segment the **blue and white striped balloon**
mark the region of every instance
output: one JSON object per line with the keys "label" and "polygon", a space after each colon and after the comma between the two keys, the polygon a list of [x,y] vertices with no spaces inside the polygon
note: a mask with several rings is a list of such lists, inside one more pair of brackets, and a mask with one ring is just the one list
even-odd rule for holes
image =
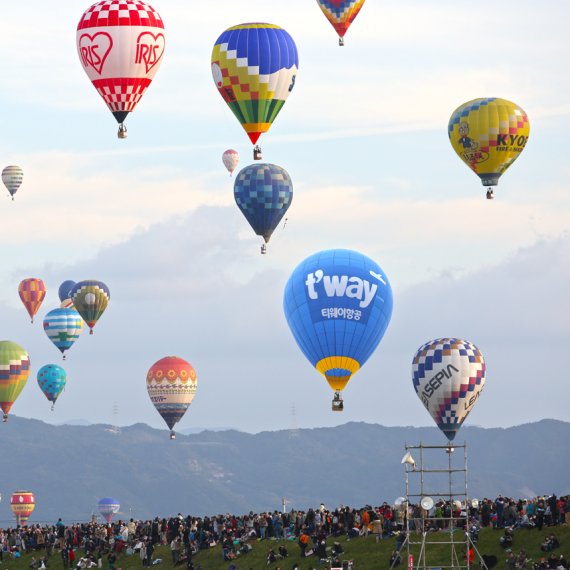
{"label": "blue and white striped balloon", "polygon": [[69,349],[74,343],[82,332],[83,326],[83,320],[77,311],[72,308],[57,308],[47,313],[44,319],[43,326],[48,337],[57,348],[61,351],[65,360],[65,351]]}

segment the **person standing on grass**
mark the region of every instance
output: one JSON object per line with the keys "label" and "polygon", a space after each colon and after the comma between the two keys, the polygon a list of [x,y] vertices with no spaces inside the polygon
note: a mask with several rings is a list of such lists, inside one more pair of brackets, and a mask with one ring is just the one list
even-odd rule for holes
{"label": "person standing on grass", "polygon": [[175,567],[178,563],[180,555],[180,543],[178,538],[177,536],[172,539],[170,546],[173,566],[174,565]]}
{"label": "person standing on grass", "polygon": [[116,570],[115,568],[116,556],[114,552],[112,551],[111,551],[108,556],[107,561],[108,559],[108,570]]}

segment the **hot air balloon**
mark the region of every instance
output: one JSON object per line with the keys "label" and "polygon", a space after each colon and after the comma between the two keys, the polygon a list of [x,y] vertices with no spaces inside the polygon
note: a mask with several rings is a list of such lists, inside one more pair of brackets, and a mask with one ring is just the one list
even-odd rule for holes
{"label": "hot air balloon", "polygon": [[75,284],[71,291],[71,298],[75,308],[83,318],[90,329],[90,334],[93,334],[93,329],[99,319],[107,307],[110,300],[110,292],[107,286],[103,282],[94,280],[86,280]]}
{"label": "hot air balloon", "polygon": [[455,338],[444,338],[431,341],[420,347],[414,357],[412,366],[413,384],[416,393],[440,429],[451,442],[482,392],[485,382],[485,362],[480,350],[470,342]]}
{"label": "hot air balloon", "polygon": [[239,208],[257,235],[263,236],[265,242],[260,250],[262,254],[266,254],[266,245],[275,229],[290,206],[293,195],[292,181],[286,170],[279,166],[271,164],[253,164],[241,170],[237,176],[234,185],[234,197]]}
{"label": "hot air balloon", "polygon": [[72,290],[76,283],[71,280],[67,280],[62,282],[58,290],[58,295],[61,303],[70,298],[71,289]]}
{"label": "hot air balloon", "polygon": [[136,106],[151,83],[162,61],[165,47],[165,34],[163,21],[158,13],[148,4],[140,0],[101,0],[86,10],[78,24],[76,38],[78,51],[81,63],[90,80],[105,102],[119,124],[118,138],[126,138],[127,132],[124,122],[127,116]]}
{"label": "hot air balloon", "polygon": [[237,166],[239,162],[239,156],[238,152],[232,149],[228,149],[223,153],[222,157],[222,161],[224,165],[229,172],[231,177],[233,172]]}
{"label": "hot air balloon", "polygon": [[14,200],[14,195],[17,191],[21,185],[23,181],[23,171],[20,166],[11,165],[4,168],[2,172],[2,180],[9,192],[12,197],[12,200]]}
{"label": "hot air balloon", "polygon": [[500,177],[518,157],[525,147],[529,137],[530,129],[527,113],[514,103],[501,98],[481,98],[467,102],[456,109],[449,120],[448,133],[451,144],[458,155],[481,179],[482,185],[488,187],[487,198],[491,200],[494,196],[492,187],[497,185]]}
{"label": "hot air balloon", "polygon": [[267,132],[294,87],[298,69],[298,54],[294,41],[286,31],[275,25],[260,23],[247,23],[228,28],[216,41],[213,50],[211,60],[212,75],[218,91],[239,121],[254,145],[254,159],[261,160],[261,149],[256,144],[261,134]]}
{"label": "hot air balloon", "polygon": [[190,363],[176,356],[169,356],[161,359],[151,366],[147,374],[147,391],[153,404],[171,431],[170,438],[175,440],[174,426],[183,416],[193,400],[197,389],[197,375]]}
{"label": "hot air balloon", "polygon": [[390,321],[393,306],[392,291],[386,275],[377,263],[359,252],[342,249],[335,249],[315,253],[299,264],[293,272],[285,286],[283,306],[287,322],[300,349],[315,368],[324,376],[335,393],[332,410],[341,412],[344,406],[340,395],[350,379],[365,363],[379,344]]}
{"label": "hot air balloon", "polygon": [[40,307],[46,295],[46,287],[44,281],[38,278],[28,278],[21,281],[18,289],[19,295],[27,311],[31,318],[31,322],[33,323],[33,319]]}
{"label": "hot air balloon", "polygon": [[101,498],[98,503],[98,509],[101,515],[103,516],[107,523],[111,523],[114,515],[119,512],[120,506],[119,502],[113,498]]}
{"label": "hot air balloon", "polygon": [[82,332],[83,326],[83,320],[77,311],[72,308],[56,308],[47,313],[44,319],[43,326],[47,336],[58,349],[62,352],[64,361],[66,357],[65,351],[69,349],[74,343]]}
{"label": "hot air balloon", "polygon": [[364,4],[364,0],[316,0],[323,13],[339,35],[339,46],[344,46],[344,36]]}
{"label": "hot air balloon", "polygon": [[35,497],[33,493],[29,491],[14,491],[11,496],[11,509],[17,522],[17,525],[24,526],[33,512],[36,506]]}
{"label": "hot air balloon", "polygon": [[30,358],[26,351],[19,345],[10,341],[0,341],[0,408],[3,412],[3,421],[6,422],[11,408],[26,384],[29,375],[30,367]]}
{"label": "hot air balloon", "polygon": [[67,379],[66,371],[60,366],[53,364],[49,364],[44,366],[38,371],[37,376],[38,385],[46,397],[52,404],[52,411],[59,396],[65,387]]}

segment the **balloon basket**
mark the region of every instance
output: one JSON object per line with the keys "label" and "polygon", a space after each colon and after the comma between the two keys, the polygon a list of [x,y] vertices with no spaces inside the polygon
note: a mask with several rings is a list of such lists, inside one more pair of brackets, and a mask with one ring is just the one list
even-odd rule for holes
{"label": "balloon basket", "polygon": [[338,42],[340,47],[344,46],[345,45],[344,40],[344,38],[343,37],[339,37],[339,42]]}
{"label": "balloon basket", "polygon": [[176,439],[176,435],[174,431],[171,431],[170,434],[170,440],[174,440]]}
{"label": "balloon basket", "polygon": [[5,412],[3,415],[3,423],[6,423],[8,420],[8,416]]}
{"label": "balloon basket", "polygon": [[256,145],[255,144],[253,151],[253,159],[256,160],[262,160],[263,156],[262,155],[262,151],[260,146]]}
{"label": "balloon basket", "polygon": [[127,129],[125,125],[122,123],[120,123],[119,126],[117,134],[117,137],[120,139],[126,139],[128,135]]}
{"label": "balloon basket", "polygon": [[335,392],[334,398],[333,398],[332,402],[332,406],[331,408],[333,412],[342,412],[344,408],[344,405],[340,392]]}

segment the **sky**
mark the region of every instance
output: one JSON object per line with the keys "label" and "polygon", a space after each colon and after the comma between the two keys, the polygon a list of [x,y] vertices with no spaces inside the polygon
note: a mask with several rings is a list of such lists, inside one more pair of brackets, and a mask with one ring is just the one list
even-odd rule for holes
{"label": "sky", "polygon": [[[566,72],[570,43],[566,28],[570,3],[553,0],[546,11],[529,0],[481,1],[476,3],[368,0],[339,49],[336,35],[313,0],[190,3],[180,0],[153,0],[166,25],[165,61],[135,112],[128,119],[129,139],[117,140],[115,121],[81,69],[75,46],[75,29],[86,4],[61,0],[57,10],[46,10],[43,1],[30,0],[3,8],[5,26],[0,37],[4,86],[0,93],[0,163],[21,165],[26,175],[15,200],[0,203],[3,250],[0,278],[0,338],[16,341],[30,352],[33,372],[12,413],[58,424],[78,419],[123,425],[139,422],[164,427],[145,391],[146,370],[163,355],[175,354],[193,363],[199,378],[198,394],[178,429],[227,426],[253,432],[364,421],[392,425],[432,424],[411,385],[411,360],[418,346],[435,337],[456,336],[475,342],[487,360],[487,385],[467,423],[488,427],[516,425],[545,418],[568,420],[565,349],[570,339],[567,286],[570,275],[570,205],[566,131],[570,122],[570,77]],[[220,160],[226,147],[240,151],[242,167],[252,162],[250,141],[215,89],[210,70],[210,53],[217,36],[230,25],[251,21],[278,23],[293,36],[299,51],[300,67],[295,88],[262,144],[265,161],[285,167],[293,179],[294,197],[286,228],[275,231],[266,256],[259,255],[259,241],[233,202],[233,184]],[[337,247],[359,250],[377,261],[391,280],[395,310],[382,344],[345,390],[345,412],[330,412],[331,389],[298,350],[282,314],[284,282],[299,262],[316,251]],[[447,122],[454,109],[469,99],[493,96],[515,101],[530,115],[531,137],[521,157],[502,178],[494,201],[487,201],[479,179],[457,158],[447,138]],[[57,289],[62,280],[102,279],[111,290],[111,302],[91,337],[84,333],[67,355],[68,384],[53,413],[34,379],[40,366],[62,360],[41,329],[43,315],[58,304]],[[21,278],[42,277],[49,289],[35,326],[31,325],[16,291]]]}

